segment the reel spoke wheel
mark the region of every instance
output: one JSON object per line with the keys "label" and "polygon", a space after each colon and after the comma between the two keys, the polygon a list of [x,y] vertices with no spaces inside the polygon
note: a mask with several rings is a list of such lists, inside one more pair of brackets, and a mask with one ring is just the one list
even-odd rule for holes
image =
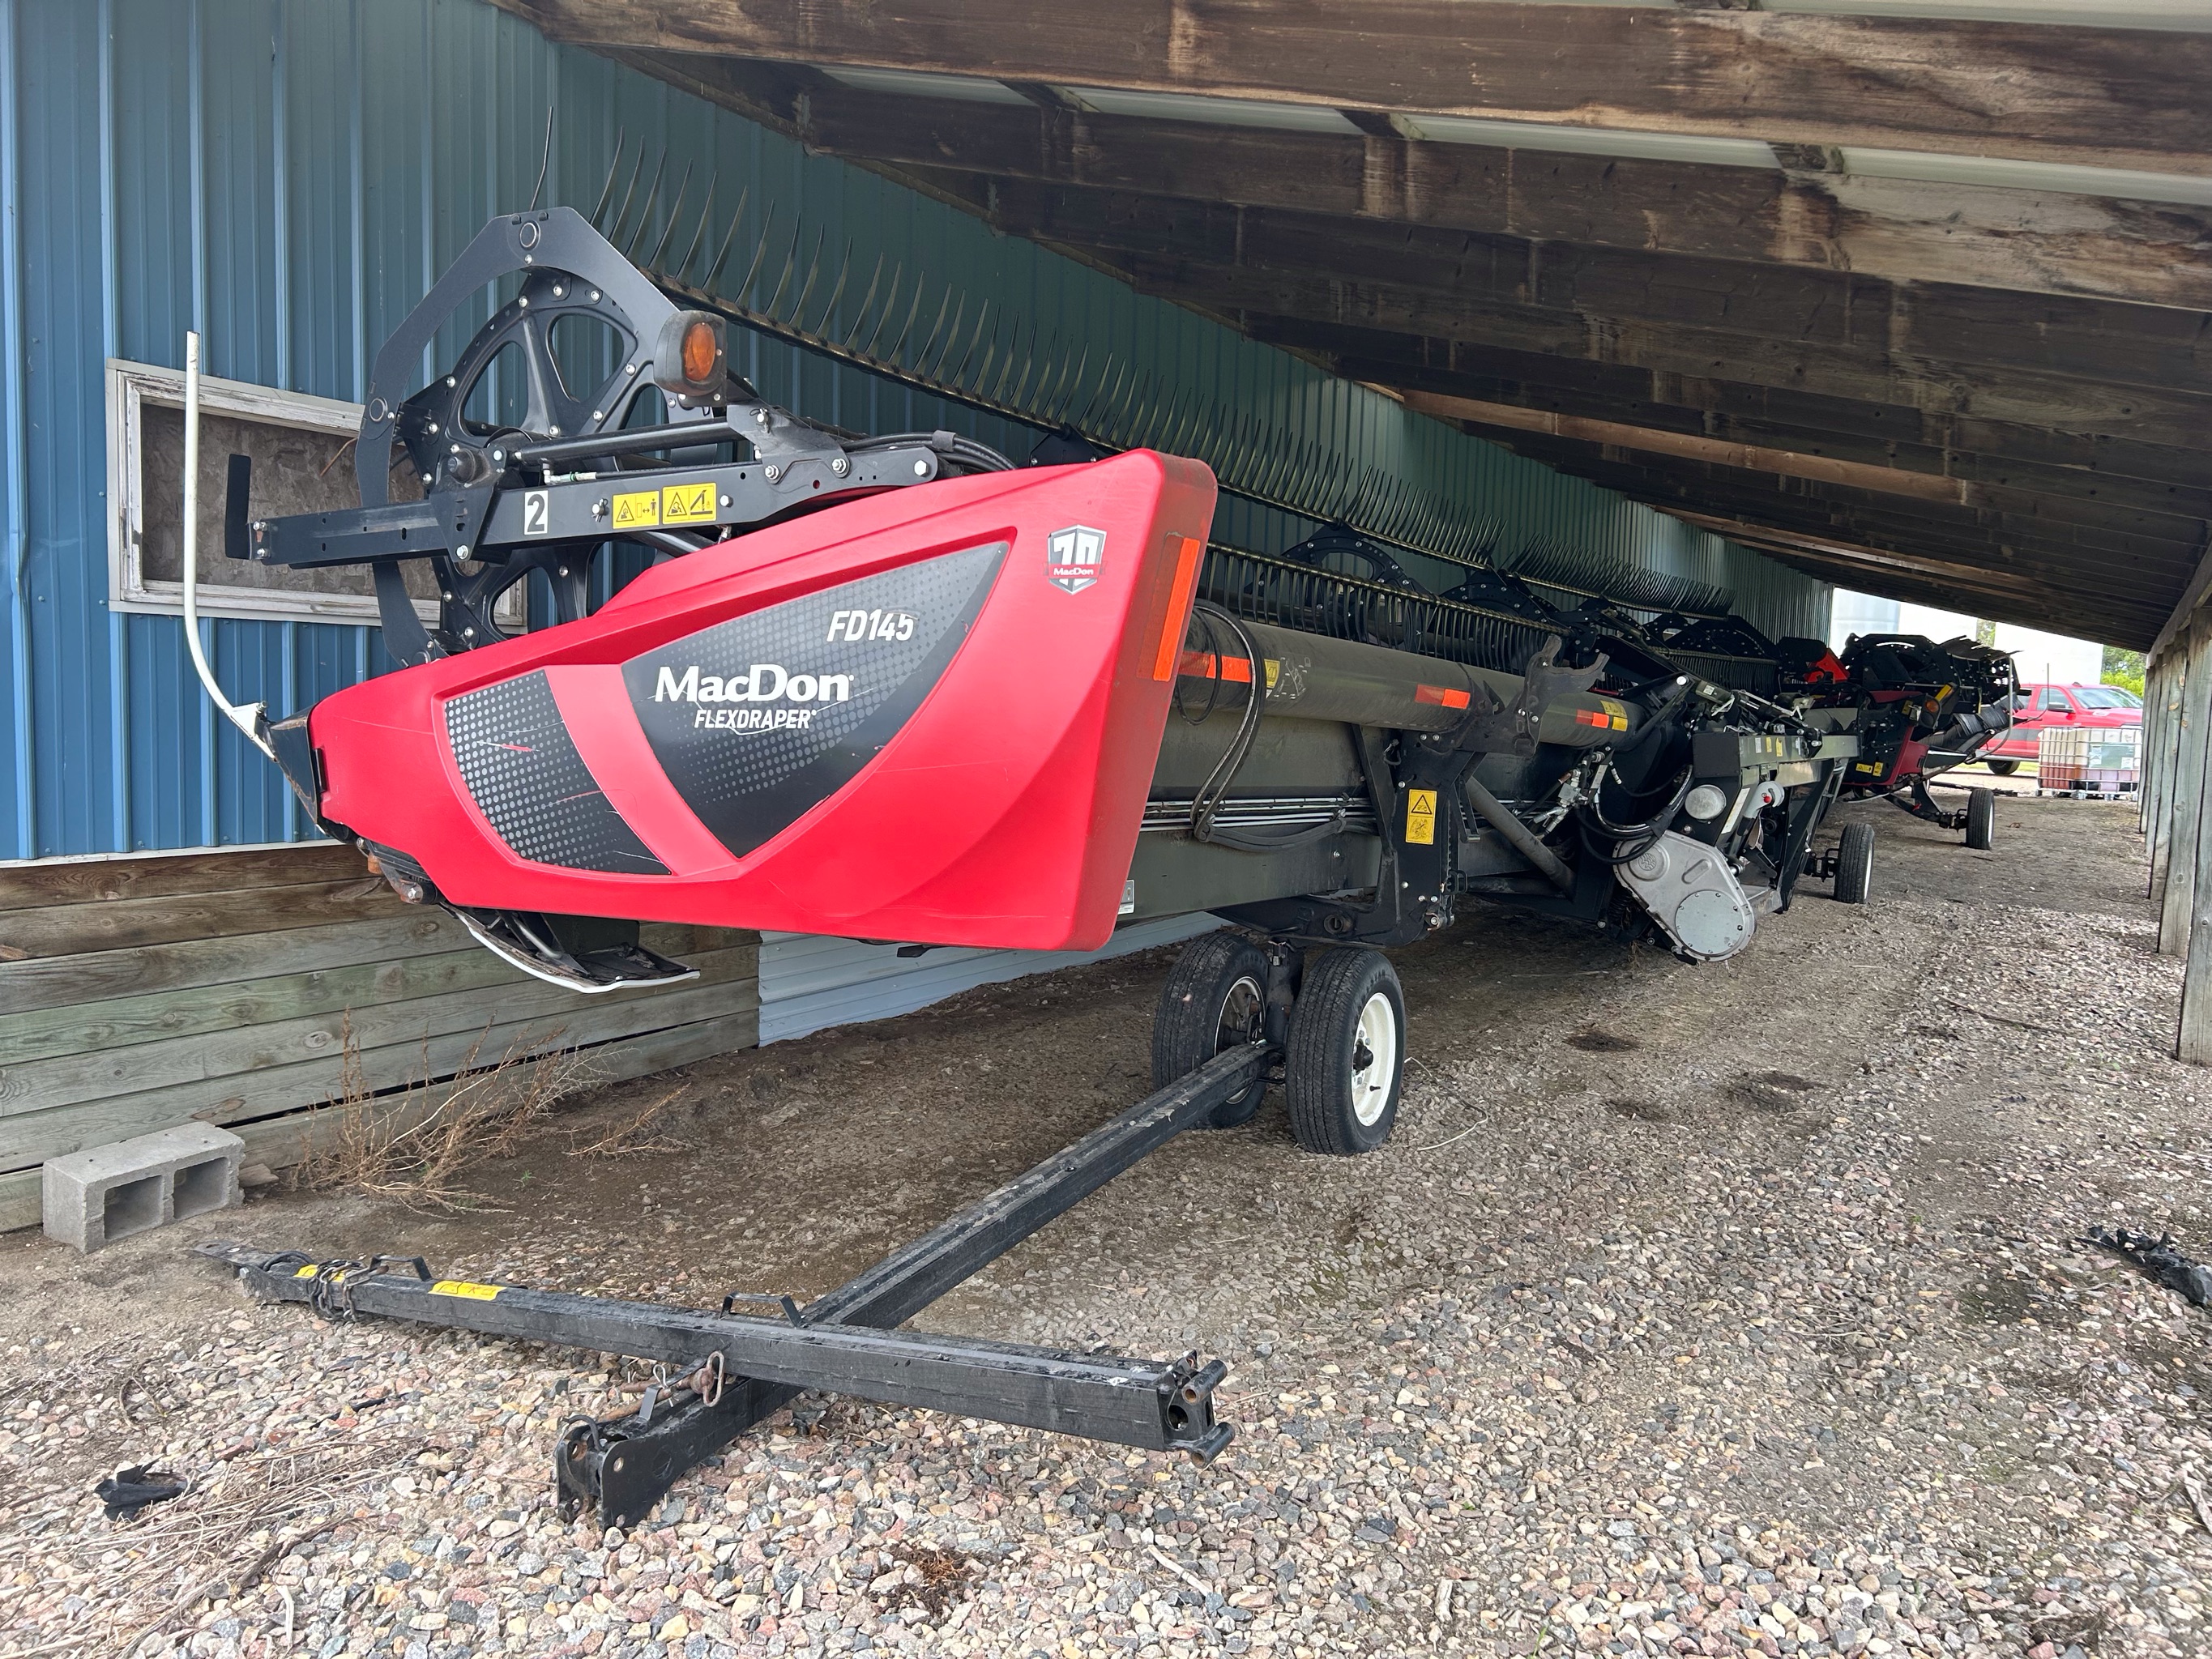
{"label": "reel spoke wheel", "polygon": [[[1163,1089],[1226,1049],[1263,1038],[1269,963],[1265,953],[1247,939],[1232,933],[1217,933],[1194,940],[1181,954],[1164,988],[1153,1028],[1152,1086]],[[1206,1122],[1208,1128],[1231,1128],[1248,1121],[1256,1112],[1268,1087],[1264,1078],[1228,1100]]]}
{"label": "reel spoke wheel", "polygon": [[1854,823],[1844,827],[1836,857],[1832,896],[1839,902],[1855,905],[1865,903],[1869,896],[1875,835],[1872,825]]}
{"label": "reel spoke wheel", "polygon": [[1300,1146],[1309,1152],[1342,1156],[1365,1153],[1381,1146],[1393,1132],[1400,1103],[1406,1047],[1406,1024],[1401,987],[1389,958],[1373,949],[1337,948],[1324,953],[1310,969],[1291,1014],[1286,1046],[1285,1091],[1293,1133]]}
{"label": "reel spoke wheel", "polygon": [[1995,811],[1995,792],[1985,787],[1969,790],[1965,827],[1965,843],[1969,849],[1980,851],[1991,850],[1993,844]]}

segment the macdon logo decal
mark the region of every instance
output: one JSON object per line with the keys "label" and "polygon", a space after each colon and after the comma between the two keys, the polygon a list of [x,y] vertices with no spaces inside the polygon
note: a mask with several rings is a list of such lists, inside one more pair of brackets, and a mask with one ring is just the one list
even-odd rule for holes
{"label": "macdon logo decal", "polygon": [[1078,593],[1096,583],[1103,571],[1103,531],[1077,525],[1052,532],[1048,538],[1048,580],[1071,593]]}
{"label": "macdon logo decal", "polygon": [[913,614],[902,611],[877,609],[873,610],[838,610],[830,615],[824,642],[875,641],[904,641],[913,639],[917,623]]}
{"label": "macdon logo decal", "polygon": [[702,673],[696,664],[687,666],[681,676],[665,665],[658,669],[653,700],[706,705],[781,703],[783,708],[697,708],[693,729],[750,732],[808,728],[817,708],[793,705],[843,702],[852,698],[852,676],[844,673],[793,674],[776,664],[754,664],[745,674],[722,677]]}

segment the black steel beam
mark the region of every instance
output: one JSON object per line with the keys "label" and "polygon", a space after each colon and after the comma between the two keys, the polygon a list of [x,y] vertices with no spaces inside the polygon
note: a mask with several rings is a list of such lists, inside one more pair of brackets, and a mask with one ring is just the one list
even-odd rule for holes
{"label": "black steel beam", "polygon": [[418,1261],[410,1277],[385,1264],[320,1264],[297,1252],[272,1253],[222,1243],[200,1251],[237,1268],[250,1288],[266,1299],[307,1303],[333,1313],[384,1317],[634,1356],[682,1367],[694,1380],[663,1413],[574,1428],[564,1438],[557,1473],[566,1501],[596,1498],[611,1525],[640,1519],[683,1474],[808,1388],[1211,1459],[1234,1432],[1212,1419],[1210,1394],[1225,1370],[1219,1363],[1159,1362],[893,1329],[1184,1130],[1206,1121],[1223,1103],[1263,1075],[1273,1056],[1257,1045],[1226,1052],[1068,1146],[785,1321],[514,1287],[433,1280]]}

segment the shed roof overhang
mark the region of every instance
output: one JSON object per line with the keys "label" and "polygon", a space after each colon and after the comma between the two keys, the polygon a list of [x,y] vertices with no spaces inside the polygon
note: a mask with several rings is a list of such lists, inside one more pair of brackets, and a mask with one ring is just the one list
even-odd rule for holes
{"label": "shed roof overhang", "polygon": [[2069,9],[2057,0],[1769,0],[1769,9],[1428,0],[1097,0],[1071,10],[993,0],[829,0],[780,7],[720,0],[498,0],[555,39],[581,43],[1121,276],[1403,399],[1412,407],[1846,586],[2139,647],[2156,638],[2206,560],[2212,493],[2212,3],[2162,0]]}

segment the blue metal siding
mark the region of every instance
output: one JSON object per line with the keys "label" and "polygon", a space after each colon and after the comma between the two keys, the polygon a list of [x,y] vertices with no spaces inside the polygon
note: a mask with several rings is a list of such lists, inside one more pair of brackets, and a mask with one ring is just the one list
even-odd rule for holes
{"label": "blue metal siding", "polygon": [[[1155,423],[1224,410],[1300,434],[1321,471],[1375,469],[1518,538],[1547,535],[1735,589],[1742,611],[1771,632],[1824,633],[1827,590],[1742,550],[1407,412],[1394,403],[859,170],[822,157],[641,75],[544,40],[480,0],[0,0],[0,512],[9,604],[0,618],[0,857],[279,840],[306,833],[289,792],[198,696],[175,618],[108,614],[103,359],[178,365],[185,328],[202,328],[213,374],[356,400],[377,345],[488,216],[526,204],[545,155],[545,199],[591,209],[617,147],[647,158],[629,216],[659,241],[686,166],[692,167],[680,240],[713,181],[715,243],[743,193],[748,215],[718,289],[734,296],[771,210],[770,246],[746,297],[761,305],[781,282],[793,227],[803,216],[792,293],[822,255],[809,315],[825,308],[848,246],[855,273],[836,307],[839,327],[857,319],[871,270],[927,271],[932,284],[957,286],[972,329],[980,304],[1033,340],[1079,342],[1175,389]],[[788,343],[747,335],[739,363],[770,397],[843,424],[880,430],[948,427],[1020,452],[1030,430],[846,368]],[[230,694],[288,713],[386,666],[368,629],[225,619],[204,624]],[[1225,498],[1216,533],[1261,550],[1286,546],[1310,526],[1287,513]],[[670,156],[651,214],[644,213],[654,156]],[[474,319],[459,321],[440,347],[455,349]]]}

